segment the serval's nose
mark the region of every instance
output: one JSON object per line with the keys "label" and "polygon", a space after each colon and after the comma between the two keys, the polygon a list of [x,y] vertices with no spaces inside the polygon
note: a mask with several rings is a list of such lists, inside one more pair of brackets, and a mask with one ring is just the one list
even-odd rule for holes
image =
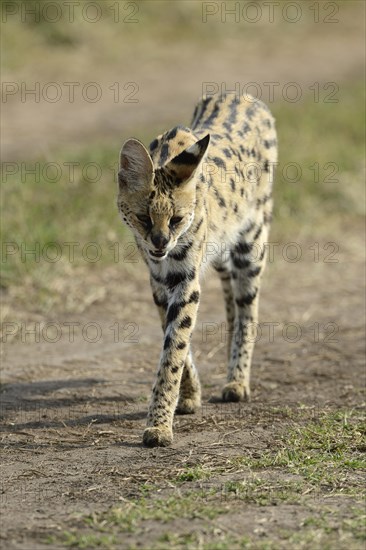
{"label": "serval's nose", "polygon": [[152,234],[151,236],[151,240],[154,245],[159,251],[163,250],[166,246],[168,244],[169,240],[163,233],[159,232],[160,233]]}

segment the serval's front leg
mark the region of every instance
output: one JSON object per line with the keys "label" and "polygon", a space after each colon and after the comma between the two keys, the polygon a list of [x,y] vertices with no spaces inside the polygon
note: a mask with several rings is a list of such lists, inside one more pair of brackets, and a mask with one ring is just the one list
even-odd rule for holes
{"label": "serval's front leg", "polygon": [[193,414],[201,405],[201,388],[197,371],[193,361],[191,350],[189,350],[185,360],[180,386],[179,401],[176,409],[176,413],[181,414]]}
{"label": "serval's front leg", "polygon": [[[172,428],[174,413],[178,401],[180,385],[184,368],[188,354],[190,339],[196,320],[200,289],[198,276],[199,268],[185,266],[184,272],[174,272],[168,273],[165,283],[167,290],[168,298],[165,323],[164,340],[163,350],[161,356],[156,381],[153,388],[151,401],[148,414],[147,423],[143,438],[144,444],[148,446],[165,446],[170,445],[173,439]],[[182,389],[190,388],[192,369],[187,369],[187,378]],[[185,397],[182,395],[184,404]]]}
{"label": "serval's front leg", "polygon": [[[192,414],[201,406],[201,389],[197,370],[194,364],[191,350],[189,342],[180,384],[179,399],[176,410],[176,414]],[[163,331],[165,334],[166,324],[166,317],[168,305],[168,293],[166,287],[156,281],[151,277],[150,281],[154,300],[157,307],[160,318]],[[195,294],[191,294],[190,299],[198,304],[200,296],[198,290]]]}

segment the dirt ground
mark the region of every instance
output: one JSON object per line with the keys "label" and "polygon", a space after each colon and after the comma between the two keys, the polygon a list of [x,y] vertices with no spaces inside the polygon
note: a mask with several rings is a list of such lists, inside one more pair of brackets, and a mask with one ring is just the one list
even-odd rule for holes
{"label": "dirt ground", "polygon": [[[203,407],[195,416],[176,417],[174,446],[166,449],[144,449],[141,443],[150,389],[157,363],[161,342],[160,328],[150,295],[145,266],[140,262],[121,275],[120,265],[105,270],[99,283],[105,290],[104,297],[78,315],[25,316],[16,336],[3,346],[2,440],[2,548],[27,549],[43,548],[48,538],[75,526],[81,515],[96,513],[140,495],[142,483],[159,483],[161,497],[174,486],[173,480],[187,467],[215,467],[209,481],[198,486],[209,494],[209,488],[222,486],[228,480],[252,480],[252,471],[228,468],[227,461],[234,457],[255,457],[276,446],[286,431],[328,411],[364,411],[364,269],[361,239],[346,228],[338,251],[330,256],[327,242],[319,242],[319,261],[315,261],[312,241],[299,243],[302,257],[296,262],[285,261],[283,245],[276,247],[273,262],[269,263],[263,286],[260,316],[262,331],[255,348],[252,383],[252,400],[250,404],[222,404],[218,400],[225,376],[225,320],[218,282],[213,274],[207,277],[193,343],[203,389]],[[255,503],[225,503],[227,510],[216,519],[173,520],[169,525],[175,533],[184,533],[190,528],[207,530],[207,521],[216,533],[249,535],[255,541],[276,540],[280,529],[296,533],[309,511],[309,501],[312,509],[323,506],[347,513],[353,502],[352,497],[342,498],[319,487],[320,494],[304,496],[298,504],[278,503],[262,507]],[[148,547],[161,531],[161,521],[151,520],[140,530],[125,533],[116,548]],[[32,342],[33,336],[24,334],[35,322],[39,323],[39,342]],[[99,342],[87,342],[97,336],[93,327],[81,334],[88,323],[98,323]],[[67,322],[76,322],[73,343],[66,326]],[[273,480],[273,468],[266,468],[260,474]],[[42,333],[42,322],[59,326],[58,336],[54,325]],[[356,472],[350,483],[360,487],[361,480]],[[272,337],[265,323],[276,323]],[[285,475],[277,472],[276,481]],[[54,540],[50,547],[60,547]],[[116,335],[116,322],[121,334]],[[319,333],[313,328],[318,322]]]}
{"label": "dirt ground", "polygon": [[[337,478],[295,469],[296,456],[283,468],[276,460],[284,448],[293,449],[293,431],[316,434],[320,426],[326,438],[325,417],[338,412],[344,419],[365,414],[365,288],[363,226],[350,221],[326,239],[297,238],[297,248],[287,246],[292,237],[276,246],[263,280],[258,334],[253,363],[251,403],[225,404],[218,401],[226,376],[224,306],[216,275],[207,274],[193,344],[203,390],[203,407],[193,416],[176,417],[174,424],[175,439],[171,448],[145,449],[141,443],[151,387],[158,362],[162,338],[143,263],[118,265],[74,275],[59,284],[65,307],[43,312],[18,308],[10,292],[2,291],[2,307],[8,310],[1,349],[1,522],[0,545],[2,549],[36,550],[46,548],[187,548],[205,550],[230,550],[238,547],[260,550],[364,549],[364,539],[349,533],[355,519],[354,509],[364,506],[361,495],[363,483],[359,467],[351,466]],[[139,103],[116,105],[107,93],[97,105],[80,103],[25,104],[18,95],[7,102],[3,118],[3,154],[9,160],[52,156],[57,148],[114,139],[119,144],[123,134],[140,136],[148,128],[164,128],[167,121],[187,119],[187,105],[193,105],[205,82],[227,83],[228,88],[237,82],[298,82],[309,96],[313,82],[344,82],[358,77],[364,69],[364,12],[361,1],[357,13],[345,10],[341,25],[312,25],[311,30],[264,35],[258,32],[245,48],[229,36],[225,47],[197,48],[192,41],[155,45],[148,37],[123,54],[120,72],[89,55],[66,65],[63,58],[51,57],[59,81],[96,80],[106,89],[116,80],[137,82],[140,88]],[[44,65],[35,61],[14,76],[5,70],[5,80],[53,81],[53,74],[42,73]],[[124,516],[113,523],[108,515],[117,506]],[[245,496],[227,488],[246,486]],[[115,529],[115,542],[102,539]],[[366,444],[357,446],[358,455],[366,450]],[[183,54],[185,63],[175,62]]]}

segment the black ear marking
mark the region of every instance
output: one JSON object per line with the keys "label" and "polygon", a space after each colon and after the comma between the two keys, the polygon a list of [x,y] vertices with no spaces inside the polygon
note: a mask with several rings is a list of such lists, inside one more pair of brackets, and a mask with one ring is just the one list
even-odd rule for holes
{"label": "black ear marking", "polygon": [[210,140],[210,136],[208,133],[205,137],[198,141],[194,144],[190,146],[177,156],[170,161],[175,164],[191,165],[195,165],[197,166],[207,149]]}
{"label": "black ear marking", "polygon": [[210,141],[210,136],[208,133],[205,137],[188,147],[182,152],[171,160],[164,168],[168,170],[173,176],[177,184],[181,184],[190,180],[201,161],[206,151]]}

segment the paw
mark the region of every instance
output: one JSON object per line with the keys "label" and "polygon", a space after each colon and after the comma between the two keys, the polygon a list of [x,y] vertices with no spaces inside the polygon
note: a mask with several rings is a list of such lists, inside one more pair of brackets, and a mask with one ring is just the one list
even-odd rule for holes
{"label": "paw", "polygon": [[192,414],[196,412],[197,410],[201,405],[201,401],[200,396],[195,396],[197,397],[189,398],[180,398],[176,409],[176,414]]}
{"label": "paw", "polygon": [[250,390],[243,385],[237,382],[231,382],[227,384],[223,387],[222,398],[223,402],[238,402],[242,400],[249,401],[250,399]]}
{"label": "paw", "polygon": [[170,446],[173,440],[173,434],[171,430],[166,427],[149,427],[145,429],[143,436],[143,444],[148,447],[156,447],[158,446],[163,447]]}

